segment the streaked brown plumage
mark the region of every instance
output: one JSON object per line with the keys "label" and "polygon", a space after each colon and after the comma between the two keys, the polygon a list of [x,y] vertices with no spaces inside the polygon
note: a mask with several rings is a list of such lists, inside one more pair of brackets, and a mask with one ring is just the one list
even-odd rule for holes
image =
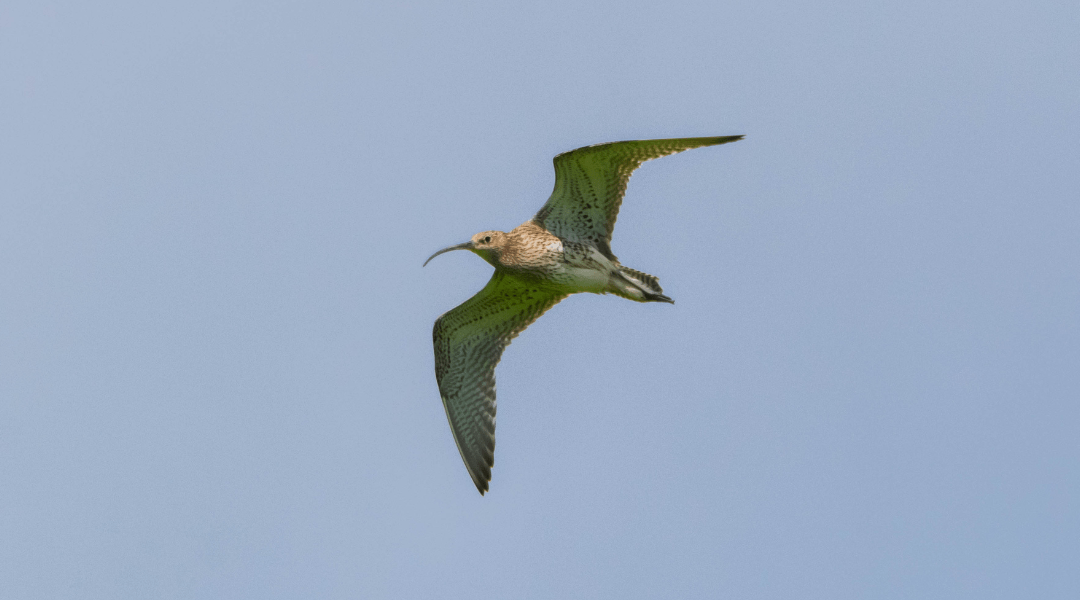
{"label": "streaked brown plumage", "polygon": [[447,416],[460,454],[480,494],[487,492],[493,463],[496,402],[494,371],[507,344],[531,323],[569,294],[581,292],[611,293],[640,302],[674,302],[664,294],[656,277],[622,266],[610,250],[611,235],[631,173],[644,161],[689,149],[738,141],[743,135],[616,142],[584,147],[558,155],[554,160],[556,179],[553,194],[533,218],[509,232],[489,231],[475,234],[470,241],[438,251],[426,261],[451,250],[471,250],[496,268],[491,280],[479,293],[437,319],[433,332],[436,377]]}

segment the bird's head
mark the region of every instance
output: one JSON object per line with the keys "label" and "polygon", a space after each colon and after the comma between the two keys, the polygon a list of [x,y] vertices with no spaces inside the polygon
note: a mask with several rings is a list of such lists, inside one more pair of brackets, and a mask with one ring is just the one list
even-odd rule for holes
{"label": "bird's head", "polygon": [[427,259],[424,264],[425,265],[436,256],[454,250],[470,250],[494,266],[498,266],[498,259],[500,252],[507,240],[507,234],[500,231],[486,231],[475,234],[469,242],[448,247],[437,252]]}

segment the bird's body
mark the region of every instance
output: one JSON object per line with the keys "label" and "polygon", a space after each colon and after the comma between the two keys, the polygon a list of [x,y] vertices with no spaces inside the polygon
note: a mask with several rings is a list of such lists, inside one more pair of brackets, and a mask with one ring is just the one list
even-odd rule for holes
{"label": "bird's body", "polygon": [[656,277],[622,266],[610,249],[611,234],[630,173],[646,160],[693,148],[737,141],[741,136],[616,142],[585,147],[555,157],[556,183],[551,197],[533,218],[507,233],[492,231],[478,233],[468,242],[443,249],[427,260],[449,250],[468,249],[495,267],[495,273],[485,288],[461,305],[439,317],[433,331],[437,381],[455,441],[477,489],[483,494],[488,488],[494,451],[495,401],[494,369],[509,342],[544,312],[571,293],[615,294],[638,302],[674,302],[662,292]]}
{"label": "bird's body", "polygon": [[[630,282],[626,273],[643,274],[623,268],[614,257],[609,258],[591,244],[560,239],[530,219],[510,232],[481,232],[472,242],[479,248],[488,250],[482,256],[497,269],[514,276],[533,281],[538,285],[565,294],[584,292],[617,294],[637,301],[670,300],[660,296],[659,286],[654,282],[651,287],[647,282]],[[490,236],[491,242],[482,241]]]}

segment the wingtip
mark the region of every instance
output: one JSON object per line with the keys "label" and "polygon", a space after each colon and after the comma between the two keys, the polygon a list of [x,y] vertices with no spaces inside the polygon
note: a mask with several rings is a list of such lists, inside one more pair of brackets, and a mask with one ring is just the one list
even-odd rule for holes
{"label": "wingtip", "polygon": [[738,141],[739,141],[745,138],[745,134],[740,134],[738,135],[724,136],[720,136],[713,138],[715,141],[713,145],[716,145]]}
{"label": "wingtip", "polygon": [[474,483],[477,489],[481,496],[484,496],[487,491],[489,491],[489,482],[480,478],[475,478]]}

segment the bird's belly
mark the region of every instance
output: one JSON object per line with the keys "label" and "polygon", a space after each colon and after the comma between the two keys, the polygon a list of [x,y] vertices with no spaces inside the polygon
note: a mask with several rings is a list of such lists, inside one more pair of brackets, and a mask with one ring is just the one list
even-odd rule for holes
{"label": "bird's belly", "polygon": [[610,277],[610,271],[606,269],[568,265],[564,265],[553,278],[559,285],[571,293],[580,292],[605,293],[609,285]]}

